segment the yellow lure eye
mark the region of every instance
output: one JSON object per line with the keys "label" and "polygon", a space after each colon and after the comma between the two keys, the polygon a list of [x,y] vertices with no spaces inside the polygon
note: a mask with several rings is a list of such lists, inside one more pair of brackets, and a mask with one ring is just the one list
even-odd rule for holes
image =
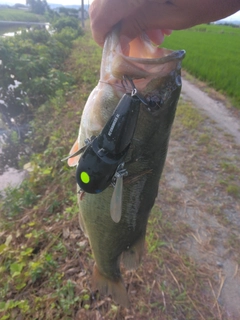
{"label": "yellow lure eye", "polygon": [[90,182],[90,178],[88,174],[88,173],[83,171],[82,173],[81,171],[80,177],[82,182],[86,184]]}

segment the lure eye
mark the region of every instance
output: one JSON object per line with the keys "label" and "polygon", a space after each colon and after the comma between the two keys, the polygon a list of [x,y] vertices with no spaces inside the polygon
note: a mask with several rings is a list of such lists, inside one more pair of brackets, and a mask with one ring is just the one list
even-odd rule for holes
{"label": "lure eye", "polygon": [[80,173],[80,178],[83,183],[88,184],[90,181],[90,177],[87,172],[84,171]]}

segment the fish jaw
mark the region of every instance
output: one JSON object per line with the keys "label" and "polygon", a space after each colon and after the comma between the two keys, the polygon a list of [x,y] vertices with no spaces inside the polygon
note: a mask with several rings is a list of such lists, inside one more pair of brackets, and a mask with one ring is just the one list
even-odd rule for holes
{"label": "fish jaw", "polygon": [[[148,218],[158,192],[158,187],[167,152],[169,137],[181,88],[181,80],[180,76],[181,62],[184,56],[185,51],[173,51],[153,47],[145,37],[141,37],[130,43],[128,48],[122,48],[116,28],[106,39],[103,53],[99,83],[90,95],[83,112],[77,141],[79,149],[84,146],[85,140],[98,135],[109,119],[123,94],[134,90],[130,82],[121,83],[124,75],[132,78],[137,89],[147,100],[151,104],[156,103],[156,110],[141,105],[138,121],[133,140],[126,159],[126,168],[129,176],[123,179],[123,192],[122,213],[121,220],[117,223],[112,220],[110,214],[110,205],[114,187],[109,187],[99,194],[86,194],[79,199],[80,221],[85,233],[89,239],[95,262],[93,277],[93,285],[103,294],[111,294],[115,301],[124,306],[128,306],[127,294],[122,281],[120,269],[120,258],[128,269],[136,268],[139,264],[144,250],[144,243]],[[78,163],[79,156],[74,162]]]}

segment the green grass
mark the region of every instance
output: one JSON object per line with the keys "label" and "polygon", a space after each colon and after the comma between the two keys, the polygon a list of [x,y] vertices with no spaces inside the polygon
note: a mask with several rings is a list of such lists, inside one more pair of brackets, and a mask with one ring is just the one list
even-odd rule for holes
{"label": "green grass", "polygon": [[162,46],[173,49],[185,49],[187,53],[183,63],[183,68],[196,77],[206,82],[212,87],[223,93],[228,95],[232,100],[235,107],[240,108],[240,72],[239,74],[240,66],[239,54],[240,50],[240,43],[239,39],[240,35],[240,29],[228,26],[210,25],[203,25],[189,29],[178,31],[174,31],[170,37],[166,37]]}
{"label": "green grass", "polygon": [[15,21],[34,22],[42,22],[46,21],[45,17],[41,15],[40,15],[25,11],[16,9],[1,9],[0,12],[0,20],[5,21]]}

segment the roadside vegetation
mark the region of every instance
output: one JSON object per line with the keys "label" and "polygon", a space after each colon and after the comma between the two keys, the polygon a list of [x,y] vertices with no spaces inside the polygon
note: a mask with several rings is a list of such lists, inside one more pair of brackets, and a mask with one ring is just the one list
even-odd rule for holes
{"label": "roadside vegetation", "polygon": [[[4,122],[8,124],[10,133],[5,135],[4,153],[0,154],[1,168],[6,165],[15,166],[24,155],[26,151],[25,147],[19,140],[23,141],[29,131],[29,121],[33,119],[35,110],[48,100],[55,96],[61,90],[70,91],[74,86],[75,81],[71,74],[64,71],[64,62],[70,54],[73,40],[82,35],[83,31],[79,26],[78,20],[74,18],[64,17],[53,19],[51,26],[51,33],[44,29],[22,30],[21,34],[17,34],[13,37],[0,38],[0,55],[1,59],[0,70],[0,99],[5,102],[0,104],[0,108]],[[31,145],[32,151],[34,151],[34,146]]]}
{"label": "roadside vegetation", "polygon": [[240,109],[240,92],[239,88],[240,80],[240,62],[239,57],[240,47],[240,43],[239,39],[240,35],[240,28],[230,26],[218,25],[201,25],[186,30],[174,31],[170,37],[166,37],[162,46],[173,49],[185,49],[187,53],[183,63],[183,68],[185,69],[191,74],[201,80],[205,81],[209,86],[214,88],[230,97],[234,106]]}
{"label": "roadside vegetation", "polygon": [[[90,32],[86,31],[85,35],[74,40],[70,55],[60,62],[63,81],[55,88],[52,94],[47,96],[34,110],[34,120],[31,125],[33,134],[29,136],[28,145],[35,151],[29,160],[30,175],[19,188],[8,188],[2,196],[0,207],[0,319],[85,320],[105,319],[112,320],[138,319],[167,320],[177,319],[182,320],[203,320],[228,319],[218,300],[221,290],[218,278],[213,270],[205,263],[199,264],[182,249],[182,245],[193,236],[193,227],[183,219],[177,219],[176,210],[181,203],[181,189],[168,189],[164,176],[160,184],[161,200],[157,199],[149,221],[146,243],[146,251],[142,265],[136,272],[126,272],[124,281],[127,285],[132,307],[128,310],[115,305],[109,297],[104,297],[102,301],[91,289],[91,275],[93,260],[88,242],[79,227],[75,175],[74,169],[68,167],[66,162],[60,162],[68,153],[77,136],[80,118],[86,99],[98,80],[101,55],[101,51],[91,39]],[[191,157],[209,159],[209,165],[214,166],[213,154],[219,154],[223,145],[214,144],[214,149],[210,142],[212,134],[203,127],[204,118],[195,111],[189,103],[181,100],[172,139],[188,144],[189,149],[181,159],[192,190],[191,179],[196,179],[197,169]],[[208,181],[216,187],[233,202],[239,198],[239,189],[228,190],[224,182],[231,178],[232,184],[239,186],[236,176],[237,165],[231,160],[224,158],[219,156],[220,170],[217,177],[223,181]],[[39,46],[44,54],[50,54],[43,43],[35,43],[32,52]],[[239,239],[234,232],[234,237],[228,239],[232,249]],[[46,90],[56,83],[43,75],[46,82]],[[197,190],[199,185],[204,185],[204,181],[198,177]],[[216,207],[213,211],[221,222],[222,214],[215,213]],[[55,35],[52,42],[56,42],[59,35]],[[189,170],[184,165],[189,162],[191,166]],[[41,39],[43,33],[36,33]],[[62,50],[68,49],[67,43]]]}

